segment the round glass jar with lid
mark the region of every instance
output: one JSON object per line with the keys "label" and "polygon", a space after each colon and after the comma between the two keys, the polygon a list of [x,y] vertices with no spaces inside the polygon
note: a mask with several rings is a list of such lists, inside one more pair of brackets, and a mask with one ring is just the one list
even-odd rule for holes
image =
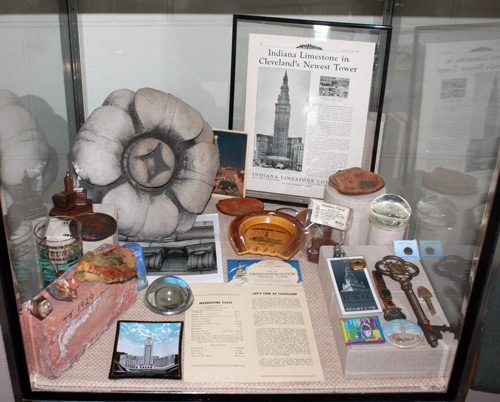
{"label": "round glass jar with lid", "polygon": [[402,230],[407,227],[411,216],[411,208],[407,201],[401,196],[394,194],[384,194],[373,200],[370,207],[369,221],[375,226],[385,230]]}

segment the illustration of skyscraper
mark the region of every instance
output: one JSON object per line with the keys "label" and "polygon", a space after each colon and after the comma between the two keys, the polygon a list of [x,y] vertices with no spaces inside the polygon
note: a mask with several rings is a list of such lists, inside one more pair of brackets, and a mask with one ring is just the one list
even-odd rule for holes
{"label": "illustration of skyscraper", "polygon": [[269,168],[286,169],[290,169],[298,171],[302,171],[302,163],[304,147],[301,137],[289,137],[289,133],[291,113],[291,107],[288,76],[287,71],[285,71],[277,100],[275,104],[274,130],[272,134],[256,133],[256,140],[254,160],[254,166],[259,166]]}
{"label": "illustration of skyscraper", "polygon": [[279,96],[275,105],[275,116],[273,142],[273,156],[287,157],[288,134],[289,130],[290,116],[291,106],[289,93],[288,78],[287,71],[285,73]]}
{"label": "illustration of skyscraper", "polygon": [[355,276],[353,271],[350,267],[346,267],[345,272],[344,283],[342,284],[342,288],[341,292],[353,292],[358,291],[364,289],[366,289],[366,286]]}

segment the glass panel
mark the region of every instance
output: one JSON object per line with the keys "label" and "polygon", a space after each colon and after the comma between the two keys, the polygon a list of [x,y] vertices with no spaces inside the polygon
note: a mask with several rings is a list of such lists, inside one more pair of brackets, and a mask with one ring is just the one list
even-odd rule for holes
{"label": "glass panel", "polygon": [[[434,290],[434,304],[443,311],[443,320],[432,324],[451,326],[459,338],[489,213],[487,206],[494,188],[491,181],[496,178],[500,131],[500,12],[495,1],[428,1],[395,3],[390,61],[384,104],[385,120],[377,166],[389,192],[401,195],[409,202],[413,212],[407,236],[418,240],[424,270]],[[253,14],[363,24],[383,23],[384,2],[376,0],[337,1],[290,1],[256,2],[240,0],[206,1],[135,1],[110,2],[82,0],[78,5],[85,117],[89,116],[110,93],[120,88],[136,89],[150,87],[172,93],[199,110],[212,127],[225,128],[229,120],[230,79],[233,14]],[[47,216],[52,204],[52,196],[62,190],[67,171],[71,171],[71,151],[77,130],[75,100],[67,15],[59,13],[59,1],[9,1],[0,2],[0,49],[2,56],[2,73],[0,77],[0,124],[1,202],[13,271],[21,302],[33,297],[42,288],[33,229],[37,221]],[[421,380],[425,389],[442,391],[448,385],[449,376],[443,376],[436,387],[436,378]],[[342,392],[356,393],[364,381],[342,379]],[[407,378],[396,381],[399,393],[403,387],[418,387]],[[456,354],[451,353],[439,363],[449,368]],[[54,389],[55,380],[44,378],[45,389]],[[421,305],[430,313],[422,299]]]}
{"label": "glass panel", "polygon": [[62,180],[70,166],[70,148],[76,134],[71,76],[67,76],[68,43],[61,39],[61,29],[67,30],[66,14],[60,20],[58,0],[40,3],[28,1],[24,2],[9,1],[0,3],[0,51],[2,55],[2,73],[0,77],[0,131],[2,198],[2,205],[9,242],[11,257],[22,301],[39,293],[40,283],[37,267],[33,228],[36,220],[48,214],[47,204],[54,193],[60,190]]}
{"label": "glass panel", "polygon": [[[406,1],[397,3],[393,20],[394,27],[384,107],[385,121],[379,170],[390,190],[402,195],[409,201],[413,211],[408,238],[418,240],[422,264],[435,292],[434,302],[442,308],[447,322],[437,324],[451,325],[459,336],[468,304],[486,224],[488,220],[487,202],[494,192],[500,136],[499,103],[500,79],[500,14],[490,8],[494,2],[485,2],[480,5],[468,1],[450,2],[424,2],[418,4]],[[427,18],[428,13],[436,18]]]}
{"label": "glass panel", "polygon": [[82,51],[82,71],[84,82],[85,110],[87,115],[100,106],[109,93],[119,88],[136,89],[149,86],[177,96],[197,109],[214,128],[227,128],[229,106],[232,33],[233,14],[248,14],[282,16],[313,20],[381,24],[383,2],[375,0],[365,1],[279,1],[265,2],[224,0],[220,1],[135,1],[121,2],[82,1],[79,5],[80,34]]}

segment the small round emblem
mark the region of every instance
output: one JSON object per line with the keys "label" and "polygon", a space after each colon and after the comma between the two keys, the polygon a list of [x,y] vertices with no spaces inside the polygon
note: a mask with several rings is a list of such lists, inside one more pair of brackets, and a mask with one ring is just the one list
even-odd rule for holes
{"label": "small round emblem", "polygon": [[418,346],[422,341],[424,336],[423,331],[419,325],[412,321],[404,319],[396,319],[386,323],[383,328],[383,335],[387,342],[392,345],[399,348],[412,348]]}

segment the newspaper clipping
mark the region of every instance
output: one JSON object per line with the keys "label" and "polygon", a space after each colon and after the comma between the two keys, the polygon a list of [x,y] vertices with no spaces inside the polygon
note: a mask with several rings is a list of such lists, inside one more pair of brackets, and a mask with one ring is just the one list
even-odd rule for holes
{"label": "newspaper clipping", "polygon": [[270,35],[250,34],[249,41],[247,84],[245,114],[245,131],[249,133],[247,161],[246,189],[256,191],[314,198],[322,198],[325,185],[330,175],[342,169],[357,166],[361,167],[366,130],[374,57],[375,43]]}

